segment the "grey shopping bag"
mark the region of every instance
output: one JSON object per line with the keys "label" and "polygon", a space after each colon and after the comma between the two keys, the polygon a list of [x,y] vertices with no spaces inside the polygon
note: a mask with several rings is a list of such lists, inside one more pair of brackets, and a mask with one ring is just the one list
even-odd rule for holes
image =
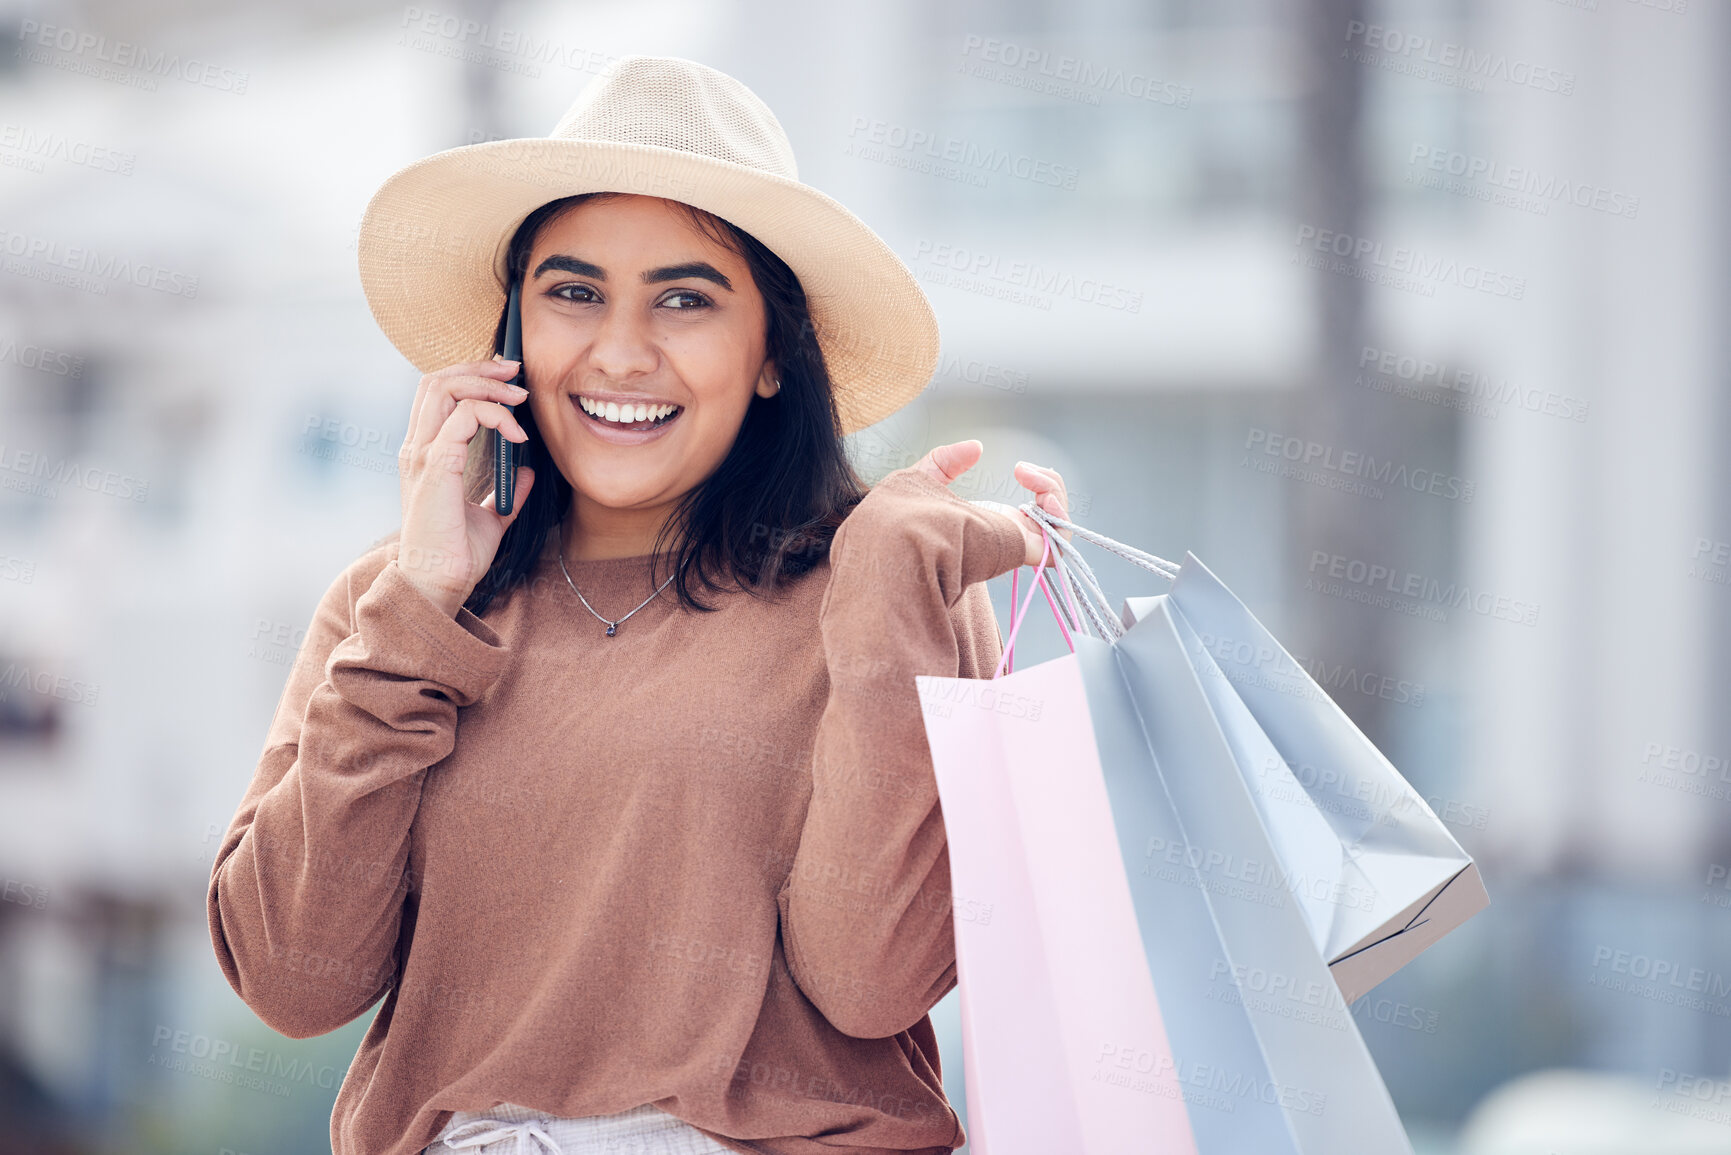
{"label": "grey shopping bag", "polygon": [[[1165,600],[1189,661],[1199,677],[1277,850],[1316,942],[1348,1002],[1355,1000],[1489,903],[1478,868],[1422,797],[1234,594],[1193,555],[1188,553]],[[1127,626],[1153,610],[1161,598],[1127,598],[1121,618]]]}
{"label": "grey shopping bag", "polygon": [[1274,850],[1186,653],[1168,607],[1160,604],[1113,643],[1081,635],[1075,643],[1132,894],[1200,1149],[1206,1152],[1411,1153],[1392,1101],[1326,964],[1315,948],[1308,921],[1281,883]]}

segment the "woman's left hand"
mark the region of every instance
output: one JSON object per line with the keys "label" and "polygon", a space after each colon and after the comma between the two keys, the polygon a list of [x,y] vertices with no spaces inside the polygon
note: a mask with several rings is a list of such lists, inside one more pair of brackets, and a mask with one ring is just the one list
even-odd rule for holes
{"label": "woman's left hand", "polygon": [[[978,462],[983,450],[981,441],[970,440],[934,447],[913,466],[942,484],[948,485]],[[1055,470],[1019,461],[1014,472],[1017,481],[1033,493],[1036,505],[1041,509],[1068,520],[1067,495],[1063,479]],[[1022,532],[1026,546],[1024,564],[1037,567],[1046,549],[1041,527],[1023,512],[1013,506],[993,501],[976,501],[981,505],[1011,517]],[[1059,530],[1065,541],[1072,538],[1071,530]],[[1047,565],[1051,566],[1055,560],[1049,553]]]}

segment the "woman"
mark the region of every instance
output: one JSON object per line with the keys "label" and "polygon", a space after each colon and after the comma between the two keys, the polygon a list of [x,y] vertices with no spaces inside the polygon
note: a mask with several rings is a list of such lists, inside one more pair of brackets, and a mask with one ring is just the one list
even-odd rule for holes
{"label": "woman", "polygon": [[[904,405],[927,383],[938,349],[931,310],[904,265],[846,209],[799,182],[781,126],[753,94],[716,70],[675,58],[625,57],[587,89],[551,137],[456,148],[404,168],[374,195],[361,231],[362,279],[380,326],[423,369],[401,455],[403,527],[340,574],[317,607],[254,775],[216,857],[208,894],[211,940],[230,984],[271,1027],[294,1038],[333,1031],[384,999],[341,1088],[331,1125],[337,1155],[431,1152],[949,1152],[965,1138],[942,1089],[929,1008],[957,982],[947,851],[913,675],[989,676],[1001,651],[983,580],[1041,559],[1039,528],[1012,507],[965,501],[945,487],[980,456],[975,440],[937,448],[867,491],[844,458],[841,436]],[[523,452],[511,514],[494,512],[481,430],[498,430]],[[520,285],[525,389],[498,357],[509,284]],[[1064,514],[1063,480],[1024,462],[1016,475],[1045,509]]]}

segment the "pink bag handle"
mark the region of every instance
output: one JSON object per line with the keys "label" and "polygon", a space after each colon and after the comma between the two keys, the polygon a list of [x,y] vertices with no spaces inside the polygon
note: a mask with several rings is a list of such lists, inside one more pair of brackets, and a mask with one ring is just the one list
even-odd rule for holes
{"label": "pink bag handle", "polygon": [[[1043,553],[1036,569],[1035,582],[1031,584],[1027,597],[1017,606],[1017,588],[1020,566],[1012,571],[1011,596],[1012,617],[1011,628],[993,676],[993,680],[1013,671],[1013,649],[1015,638],[1028,613],[1036,588],[1043,592],[1058,624],[1066,644],[1073,654],[1075,648],[1069,629],[1044,577],[1044,571],[1051,553],[1050,530],[1042,524]],[[1081,615],[1074,602],[1074,596],[1065,586],[1065,592],[1070,597],[1072,612],[1076,613],[1076,620],[1081,621]]]}

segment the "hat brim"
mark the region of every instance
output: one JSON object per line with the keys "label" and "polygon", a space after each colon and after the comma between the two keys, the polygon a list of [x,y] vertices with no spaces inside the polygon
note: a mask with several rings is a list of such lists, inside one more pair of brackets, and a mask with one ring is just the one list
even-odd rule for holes
{"label": "hat brim", "polygon": [[871,229],[837,201],[795,180],[683,151],[647,145],[552,138],[526,138],[493,141],[450,149],[411,163],[390,176],[369,200],[357,237],[361,283],[375,320],[396,348],[423,373],[456,363],[489,359],[506,294],[505,257],[511,235],[530,211],[551,200],[587,192],[616,191],[683,201],[721,217],[753,235],[785,261],[800,280],[832,383],[844,435],[874,424],[912,400],[928,385],[939,358],[939,336],[935,313],[911,271]]}

